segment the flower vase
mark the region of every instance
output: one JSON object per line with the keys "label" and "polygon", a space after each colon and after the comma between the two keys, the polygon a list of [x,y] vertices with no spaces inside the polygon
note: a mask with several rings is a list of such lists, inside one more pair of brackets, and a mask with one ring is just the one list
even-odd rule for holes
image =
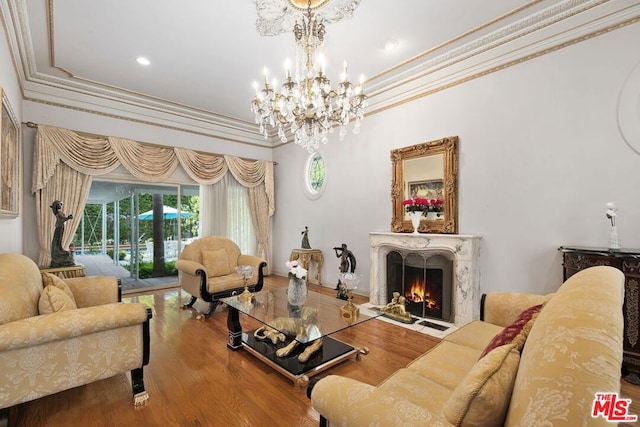
{"label": "flower vase", "polygon": [[307,293],[307,285],[305,279],[290,278],[288,287],[287,292],[287,299],[290,305],[295,306],[299,306],[303,305],[306,299]]}
{"label": "flower vase", "polygon": [[408,214],[411,220],[413,228],[414,228],[413,234],[419,234],[418,230],[423,213],[422,211],[412,211],[414,212],[409,212]]}
{"label": "flower vase", "polygon": [[428,213],[427,211],[426,219],[429,220],[436,220],[438,217],[438,213],[434,211],[429,211]]}
{"label": "flower vase", "polygon": [[619,249],[621,248],[617,227],[616,225],[612,225],[610,231],[609,237],[608,244],[609,249]]}

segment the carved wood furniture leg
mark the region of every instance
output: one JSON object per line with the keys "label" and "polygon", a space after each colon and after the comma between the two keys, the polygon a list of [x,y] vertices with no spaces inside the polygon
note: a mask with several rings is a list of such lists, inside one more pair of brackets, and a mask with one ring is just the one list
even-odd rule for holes
{"label": "carved wood furniture leg", "polygon": [[197,317],[199,319],[203,317],[205,318],[209,318],[213,313],[217,307],[220,303],[220,302],[221,301],[217,300],[209,303],[209,306],[206,312],[201,315]]}
{"label": "carved wood furniture leg", "polygon": [[4,408],[0,409],[0,427],[7,427],[9,426],[10,408]]}
{"label": "carved wood furniture leg", "polygon": [[197,297],[193,296],[192,295],[190,301],[186,304],[183,305],[182,308],[183,309],[191,308],[195,303],[197,299]]}
{"label": "carved wood furniture leg", "polygon": [[140,406],[145,405],[149,398],[148,394],[145,389],[144,380],[143,367],[131,370],[132,389],[133,391],[134,406]]}
{"label": "carved wood furniture leg", "polygon": [[229,332],[227,346],[234,351],[238,350],[242,348],[242,328],[239,319],[239,311],[235,308],[228,306],[228,313],[227,324]]}

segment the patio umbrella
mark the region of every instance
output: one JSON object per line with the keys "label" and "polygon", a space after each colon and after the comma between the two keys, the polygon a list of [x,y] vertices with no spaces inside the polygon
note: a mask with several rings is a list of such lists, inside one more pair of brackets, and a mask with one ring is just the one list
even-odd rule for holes
{"label": "patio umbrella", "polygon": [[[163,219],[177,219],[178,215],[177,209],[172,207],[167,206],[163,206]],[[137,216],[139,220],[153,220],[153,210],[150,210],[141,214]],[[190,212],[180,211],[180,218],[190,217],[194,214]]]}

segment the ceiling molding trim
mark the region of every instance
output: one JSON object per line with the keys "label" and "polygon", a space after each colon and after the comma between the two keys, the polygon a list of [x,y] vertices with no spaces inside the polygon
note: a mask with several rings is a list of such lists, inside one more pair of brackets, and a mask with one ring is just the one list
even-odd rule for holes
{"label": "ceiling molding trim", "polygon": [[24,95],[24,83],[26,76],[24,65],[26,65],[22,62],[21,47],[24,44],[22,38],[21,26],[17,24],[12,6],[7,0],[0,0],[0,23],[1,23],[7,40],[9,44],[9,48],[14,68],[18,77],[18,84]]}
{"label": "ceiling molding trim", "polygon": [[457,42],[467,39],[471,36],[500,22],[511,18],[540,3],[547,0],[534,0],[521,7],[514,10],[485,23],[429,49],[390,68],[374,75],[370,77],[366,80],[366,83],[370,84],[384,76],[407,66],[412,63],[418,63],[419,60],[424,58],[439,51],[444,51],[444,49],[455,44]]}
{"label": "ceiling molding trim", "polygon": [[[408,83],[433,72],[450,66],[519,39],[544,29],[554,24],[564,21],[592,8],[609,2],[611,0],[566,0],[560,4],[557,4],[534,13],[505,26],[500,27],[485,35],[471,40],[460,46],[446,50],[438,49],[429,51],[429,55],[422,55],[414,60],[415,66],[407,68],[410,63],[404,63],[405,70],[377,83],[365,82],[369,94],[374,97],[379,93]],[[451,43],[447,42],[443,45],[448,47]],[[416,60],[423,59],[422,63]]]}
{"label": "ceiling molding trim", "polygon": [[[74,82],[41,73],[37,73],[26,80],[28,82],[81,95],[89,95],[98,98],[147,109],[216,124],[243,128],[248,131],[258,131],[255,123],[215,113],[210,111],[141,94],[137,96],[126,96],[118,90],[107,90],[101,89],[96,86],[107,86],[101,83],[75,78],[81,81]],[[132,94],[136,92],[124,91]]]}
{"label": "ceiling molding trim", "polygon": [[633,24],[640,23],[640,15],[626,21],[618,22],[618,23],[571,40],[567,40],[562,43],[546,49],[532,53],[524,57],[509,61],[493,67],[442,85],[433,87],[425,91],[400,97],[394,102],[381,105],[369,111],[365,116],[370,116],[416,100],[432,94],[472,80],[504,69],[559,50],[590,39]]}
{"label": "ceiling molding trim", "polygon": [[153,126],[175,131],[197,135],[210,138],[217,140],[253,146],[261,148],[272,149],[272,145],[259,144],[241,139],[213,133],[169,125],[168,124],[134,118],[130,116],[122,115],[80,107],[54,101],[46,101],[39,98],[34,98],[26,97],[24,101],[32,102],[65,109],[111,118],[119,120],[127,121],[145,125]]}
{"label": "ceiling molding trim", "polygon": [[[528,60],[633,23],[640,17],[640,3],[636,0],[568,0],[553,2],[546,0],[534,0],[526,5],[457,37],[377,75],[365,82],[365,89],[369,97],[368,116]],[[2,20],[18,74],[24,98],[31,101],[164,128],[266,148],[282,145],[274,131],[265,140],[254,123],[76,77],[72,80],[58,76],[46,75],[38,72],[30,32],[25,0],[0,0]],[[522,15],[520,20],[498,27],[508,17],[513,18]],[[53,0],[46,0],[48,5],[53,6]],[[545,1],[553,4],[545,8]],[[52,38],[53,25],[49,29]],[[50,56],[54,52],[50,46]],[[47,16],[52,17],[49,9]]]}
{"label": "ceiling molding trim", "polygon": [[389,79],[377,88],[368,88],[369,98],[369,111],[379,110],[387,105],[395,105],[405,99],[412,99],[425,93],[431,93],[449,87],[450,83],[464,80],[469,76],[477,76],[486,70],[496,70],[503,64],[511,64],[524,58],[533,58],[553,51],[558,47],[588,39],[602,31],[606,32],[628,24],[640,15],[640,3],[630,0],[625,2],[604,2],[598,10],[590,9],[571,20],[556,21],[554,25],[545,25],[532,31],[522,30],[519,37],[493,41],[490,48],[486,48],[482,45],[476,45],[474,49],[463,49],[459,57],[452,57],[448,54],[444,54],[413,70],[405,73],[405,79]]}

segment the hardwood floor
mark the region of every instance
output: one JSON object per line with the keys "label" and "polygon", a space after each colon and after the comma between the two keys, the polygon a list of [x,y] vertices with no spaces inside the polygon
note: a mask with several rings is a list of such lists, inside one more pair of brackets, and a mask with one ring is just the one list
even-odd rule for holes
{"label": "hardwood floor", "polygon": [[[145,407],[135,408],[132,403],[129,375],[123,374],[14,407],[10,414],[12,425],[33,427],[46,426],[194,426],[318,426],[318,414],[312,409],[305,389],[296,389],[291,382],[244,351],[233,352],[227,348],[226,309],[219,307],[209,320],[197,320],[194,311],[180,309],[180,294],[177,288],[136,295],[129,295],[123,300],[140,302],[154,310],[151,325],[151,358],[149,366],[145,367],[145,386],[151,398]],[[328,373],[347,376],[375,385],[438,343],[437,339],[383,322],[374,320],[345,330],[333,336],[350,344],[369,347],[371,352],[357,361],[350,360],[330,369]],[[631,414],[640,414],[640,387],[622,381],[622,396],[632,399]],[[265,287],[287,286],[285,277],[271,276],[266,279]],[[255,327],[247,317],[240,316],[244,327]],[[329,295],[335,295],[333,289],[312,287]]]}
{"label": "hardwood floor", "polygon": [[[122,300],[140,302],[154,310],[150,326],[151,340],[151,362],[145,369],[145,383],[150,399],[145,407],[133,408],[129,375],[124,374],[19,405],[10,410],[11,423],[16,426],[93,426],[264,426],[318,426],[318,414],[312,409],[305,389],[296,389],[290,381],[243,350],[234,352],[227,348],[227,309],[219,307],[208,320],[197,320],[194,311],[180,309],[180,295],[177,288],[138,295],[128,295]],[[374,320],[352,327],[333,336],[358,347],[367,346],[371,352],[357,360],[350,360],[330,369],[328,373],[344,375],[375,385],[436,344],[439,340],[380,321]],[[272,276],[266,279],[265,286],[286,286],[287,278]],[[243,327],[255,327],[246,316],[240,315]],[[331,288],[321,288],[322,293],[336,295]]]}
{"label": "hardwood floor", "polygon": [[[629,411],[629,415],[638,415],[640,420],[640,386],[632,384],[622,380],[621,383],[621,397],[627,398],[632,400],[631,407]],[[640,422],[636,422],[634,423],[621,423],[618,425],[622,427],[627,426],[640,426]]]}

